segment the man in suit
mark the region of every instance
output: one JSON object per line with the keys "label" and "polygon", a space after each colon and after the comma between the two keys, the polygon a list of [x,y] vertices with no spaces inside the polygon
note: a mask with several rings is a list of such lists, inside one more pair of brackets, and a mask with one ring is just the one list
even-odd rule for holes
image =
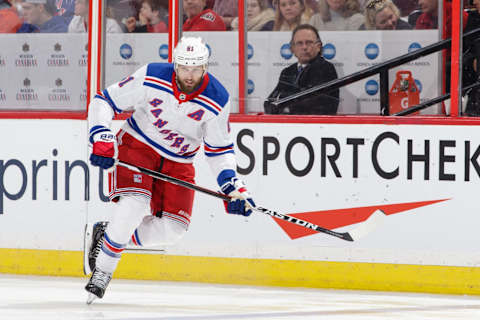
{"label": "man in suit", "polygon": [[329,115],[336,114],[339,102],[339,88],[324,94],[319,95],[314,93],[308,97],[276,107],[271,102],[303,91],[307,89],[338,78],[334,65],[324,59],[321,54],[322,48],[322,43],[316,28],[308,24],[303,24],[296,27],[293,31],[290,46],[293,53],[297,57],[298,62],[282,70],[280,75],[278,84],[264,103],[265,112],[268,114],[290,114],[305,115],[312,114]]}

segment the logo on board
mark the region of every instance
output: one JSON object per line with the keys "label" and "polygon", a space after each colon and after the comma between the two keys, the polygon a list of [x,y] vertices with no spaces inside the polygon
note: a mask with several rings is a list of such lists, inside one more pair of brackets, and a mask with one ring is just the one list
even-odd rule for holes
{"label": "logo on board", "polygon": [[120,55],[123,59],[127,60],[131,58],[133,54],[133,50],[131,46],[130,45],[125,43],[121,45],[119,51]]}
{"label": "logo on board", "polygon": [[377,58],[379,54],[379,48],[377,44],[373,43],[370,43],[366,45],[365,50],[365,55],[368,59],[372,60]]}
{"label": "logo on board", "polygon": [[336,55],[336,48],[333,44],[329,43],[328,43],[323,46],[322,51],[323,57],[328,60],[329,60],[333,59]]}
{"label": "logo on board", "polygon": [[247,84],[247,91],[249,95],[253,93],[255,89],[255,85],[253,81],[250,79],[248,79]]}
{"label": "logo on board", "polygon": [[291,51],[290,44],[286,43],[287,44],[283,44],[280,49],[280,54],[282,57],[283,58],[287,60],[291,58],[293,55],[293,53]]}
{"label": "logo on board", "polygon": [[248,44],[247,48],[247,52],[248,60],[249,60],[253,57],[254,53],[254,50],[252,45],[250,44]]}
{"label": "logo on board", "polygon": [[168,59],[169,49],[167,44],[162,44],[159,48],[159,56],[163,59]]}
{"label": "logo on board", "polygon": [[410,44],[408,48],[408,53],[412,52],[421,48],[421,46],[418,42],[414,42]]}
{"label": "logo on board", "polygon": [[365,91],[367,94],[372,96],[373,95],[377,94],[378,90],[379,90],[379,86],[377,81],[372,79],[370,80],[368,80],[365,85]]}

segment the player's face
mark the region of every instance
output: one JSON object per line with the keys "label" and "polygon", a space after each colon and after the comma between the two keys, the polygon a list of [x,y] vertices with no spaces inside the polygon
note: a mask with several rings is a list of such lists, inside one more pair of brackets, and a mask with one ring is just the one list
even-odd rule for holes
{"label": "player's face", "polygon": [[205,7],[206,5],[206,0],[184,0],[183,3],[184,11],[188,18],[191,18],[201,13]]}
{"label": "player's face", "polygon": [[261,10],[260,6],[259,5],[258,0],[247,0],[247,15],[248,19],[251,19],[255,17],[260,14]]}
{"label": "player's face", "polygon": [[26,22],[30,24],[38,24],[40,20],[40,13],[41,15],[40,5],[36,4],[28,3],[21,3],[22,7],[25,21]]}
{"label": "player's face", "polygon": [[176,78],[181,90],[186,93],[190,93],[194,91],[198,87],[201,82],[203,78],[204,72],[204,66],[186,66],[178,65],[176,69]]}
{"label": "player's face", "polygon": [[398,18],[395,14],[391,8],[387,7],[382,10],[382,11],[378,12],[375,18],[375,25],[377,30],[392,30],[396,29]]}
{"label": "player's face", "polygon": [[279,0],[279,7],[281,14],[286,21],[290,22],[294,21],[297,17],[301,15],[304,8],[302,4],[299,0]]}
{"label": "player's face", "polygon": [[88,15],[88,5],[87,0],[76,0],[75,3],[75,5],[74,14],[80,16],[84,16]]}
{"label": "player's face", "polygon": [[297,58],[299,63],[303,64],[307,63],[318,55],[321,49],[321,44],[318,40],[315,33],[311,30],[305,29],[301,29],[295,33],[293,40],[292,47],[291,47],[294,54]]}

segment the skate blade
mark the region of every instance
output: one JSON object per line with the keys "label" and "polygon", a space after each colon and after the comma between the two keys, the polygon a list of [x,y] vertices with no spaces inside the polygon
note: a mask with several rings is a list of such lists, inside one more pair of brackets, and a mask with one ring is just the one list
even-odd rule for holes
{"label": "skate blade", "polygon": [[92,273],[92,270],[90,269],[88,255],[91,243],[92,234],[93,226],[91,223],[87,223],[85,227],[84,236],[83,260],[83,270],[85,275],[88,275]]}
{"label": "skate blade", "polygon": [[86,304],[88,305],[92,304],[93,301],[97,299],[97,296],[91,293],[89,293],[87,299]]}

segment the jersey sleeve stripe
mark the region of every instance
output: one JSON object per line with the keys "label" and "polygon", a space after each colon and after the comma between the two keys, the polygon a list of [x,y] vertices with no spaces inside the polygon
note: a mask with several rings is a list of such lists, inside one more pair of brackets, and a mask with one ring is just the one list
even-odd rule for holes
{"label": "jersey sleeve stripe", "polygon": [[157,83],[163,86],[167,87],[171,89],[173,89],[173,88],[172,84],[164,80],[152,77],[147,77],[146,76],[145,81],[149,81]]}
{"label": "jersey sleeve stripe", "polygon": [[205,152],[205,155],[208,157],[212,157],[219,156],[225,154],[230,153],[234,154],[234,150],[228,150],[228,151],[217,153]]}
{"label": "jersey sleeve stripe", "polygon": [[101,94],[101,95],[107,103],[111,106],[115,113],[122,113],[123,111],[117,107],[115,103],[114,103],[107,90],[106,88]]}
{"label": "jersey sleeve stripe", "polygon": [[232,142],[230,145],[224,146],[215,146],[208,144],[205,140],[204,142],[205,146],[211,149],[220,149],[229,148],[233,148],[234,144]]}
{"label": "jersey sleeve stripe", "polygon": [[187,155],[181,155],[174,153],[163,147],[154,141],[150,138],[141,130],[136,122],[133,117],[127,118],[127,122],[133,130],[134,130],[141,136],[152,146],[164,153],[169,155],[170,156],[177,158],[189,159],[194,157],[196,153]]}
{"label": "jersey sleeve stripe", "polygon": [[233,146],[234,146],[233,143],[229,145],[225,146],[218,147],[209,145],[209,144],[204,141],[204,151],[206,156],[211,157],[222,155],[228,153],[234,153]]}

